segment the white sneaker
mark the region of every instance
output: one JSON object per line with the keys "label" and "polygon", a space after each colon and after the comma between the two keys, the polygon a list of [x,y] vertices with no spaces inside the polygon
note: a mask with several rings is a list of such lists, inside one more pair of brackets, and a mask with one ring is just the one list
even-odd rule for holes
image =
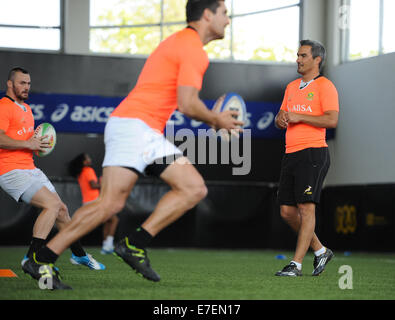
{"label": "white sneaker", "polygon": [[84,265],[94,270],[104,270],[105,268],[105,266],[99,262],[95,260],[92,256],[93,255],[88,254],[82,257],[78,257],[73,254],[72,255],[71,259],[70,257],[70,262],[75,265]]}
{"label": "white sneaker", "polygon": [[108,254],[112,254],[114,251],[114,247],[113,245],[103,244],[101,251],[101,254],[105,255]]}

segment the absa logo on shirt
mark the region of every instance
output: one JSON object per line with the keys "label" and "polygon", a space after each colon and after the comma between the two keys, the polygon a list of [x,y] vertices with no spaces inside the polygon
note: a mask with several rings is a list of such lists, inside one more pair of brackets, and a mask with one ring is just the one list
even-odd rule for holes
{"label": "absa logo on shirt", "polygon": [[304,105],[300,105],[298,104],[296,105],[291,106],[293,107],[288,106],[288,111],[291,112],[308,112],[312,113],[312,109],[310,105],[308,106]]}

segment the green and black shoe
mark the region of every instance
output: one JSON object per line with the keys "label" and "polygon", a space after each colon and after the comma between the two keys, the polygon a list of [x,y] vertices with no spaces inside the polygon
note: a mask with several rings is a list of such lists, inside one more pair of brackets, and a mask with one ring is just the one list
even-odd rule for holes
{"label": "green and black shoe", "polygon": [[148,258],[146,249],[141,249],[134,246],[129,243],[128,237],[126,237],[120,241],[115,245],[114,250],[114,254],[118,256],[131,267],[136,271],[136,273],[140,275],[149,280],[156,282],[160,281],[160,276],[151,268],[149,259]]}
{"label": "green and black shoe", "polygon": [[313,264],[314,268],[312,275],[314,276],[318,276],[319,275],[324,271],[325,267],[327,264],[334,256],[333,252],[329,249],[327,247],[325,253],[322,254],[318,256],[315,256]]}
{"label": "green and black shoe", "polygon": [[39,281],[39,286],[41,289],[60,290],[68,290],[73,288],[61,282],[60,277],[59,271],[53,264],[49,264],[41,263],[36,260],[35,253],[33,253],[33,257],[28,259],[23,265],[22,269],[25,273],[30,275],[34,279]]}

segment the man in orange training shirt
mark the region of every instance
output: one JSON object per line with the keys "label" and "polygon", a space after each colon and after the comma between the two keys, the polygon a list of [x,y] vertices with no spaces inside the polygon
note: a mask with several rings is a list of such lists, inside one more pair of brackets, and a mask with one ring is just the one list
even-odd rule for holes
{"label": "man in orange training shirt", "polygon": [[[48,147],[49,143],[45,141],[45,137],[38,138],[34,136],[34,118],[30,107],[24,101],[28,99],[31,83],[30,74],[24,68],[16,67],[10,71],[8,76],[6,96],[0,100],[0,187],[16,201],[21,201],[42,209],[34,225],[32,239],[28,252],[22,261],[23,266],[28,259],[34,259],[33,253],[45,244],[46,239],[54,224],[61,230],[71,220],[66,205],[62,202],[53,185],[42,171],[34,166],[33,151],[43,151]],[[83,264],[93,269],[105,268],[86,253],[78,241],[69,245],[73,254],[72,259],[74,264]]]}
{"label": "man in orange training shirt", "polygon": [[333,128],[337,127],[339,106],[337,90],[331,81],[319,74],[325,59],[325,48],[318,41],[302,40],[298,51],[297,66],[302,78],[293,81],[287,86],[282,104],[275,121],[277,128],[286,129],[286,152],[282,161],[278,194],[281,216],[298,235],[296,250],[292,261],[280,271],[276,272],[276,276],[301,276],[302,261],[310,246],[315,253],[313,277],[319,275],[333,256],[333,252],[322,245],[315,233],[315,209],[320,200],[321,189],[330,164],[328,148],[326,141],[326,128]]}
{"label": "man in orange training shirt", "polygon": [[[209,64],[208,56],[202,47],[211,41],[223,38],[229,19],[224,1],[218,0],[189,0],[186,6],[187,28],[175,33],[161,43],[148,58],[145,64],[135,87],[114,111],[106,125],[104,137],[105,147],[102,187],[98,200],[84,206],[76,211],[70,224],[38,252],[39,261],[50,267],[68,245],[123,209],[126,200],[141,173],[158,176],[170,186],[171,190],[162,197],[154,210],[141,226],[116,243],[114,251],[120,257],[139,274],[151,281],[159,281],[160,277],[151,267],[146,248],[153,237],[170,224],[177,220],[188,210],[192,208],[206,196],[207,190],[203,179],[196,169],[174,144],[169,142],[161,133],[175,108],[190,118],[202,121],[215,128],[235,129],[244,124],[232,117],[238,114],[235,110],[218,113],[208,109],[199,96],[204,74]],[[31,264],[32,274],[36,274],[40,264]]]}

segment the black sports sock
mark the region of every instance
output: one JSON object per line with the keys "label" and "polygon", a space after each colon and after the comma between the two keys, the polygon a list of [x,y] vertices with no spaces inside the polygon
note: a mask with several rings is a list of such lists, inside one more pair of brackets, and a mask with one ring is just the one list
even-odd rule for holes
{"label": "black sports sock", "polygon": [[33,236],[30,245],[30,246],[26,255],[29,258],[31,258],[33,254],[33,252],[35,252],[39,251],[40,248],[45,245],[46,241],[46,239],[42,239],[34,237]]}
{"label": "black sports sock", "polygon": [[86,255],[86,253],[82,247],[82,246],[79,240],[75,241],[70,247],[71,250],[74,255],[78,257],[81,257]]}
{"label": "black sports sock", "polygon": [[55,263],[58,257],[59,256],[46,246],[44,246],[37,252],[35,252],[35,257],[37,262],[44,263]]}
{"label": "black sports sock", "polygon": [[132,231],[128,237],[129,239],[129,243],[139,248],[146,248],[150,242],[153,238],[154,237],[143,228],[141,227],[140,227],[133,231]]}

